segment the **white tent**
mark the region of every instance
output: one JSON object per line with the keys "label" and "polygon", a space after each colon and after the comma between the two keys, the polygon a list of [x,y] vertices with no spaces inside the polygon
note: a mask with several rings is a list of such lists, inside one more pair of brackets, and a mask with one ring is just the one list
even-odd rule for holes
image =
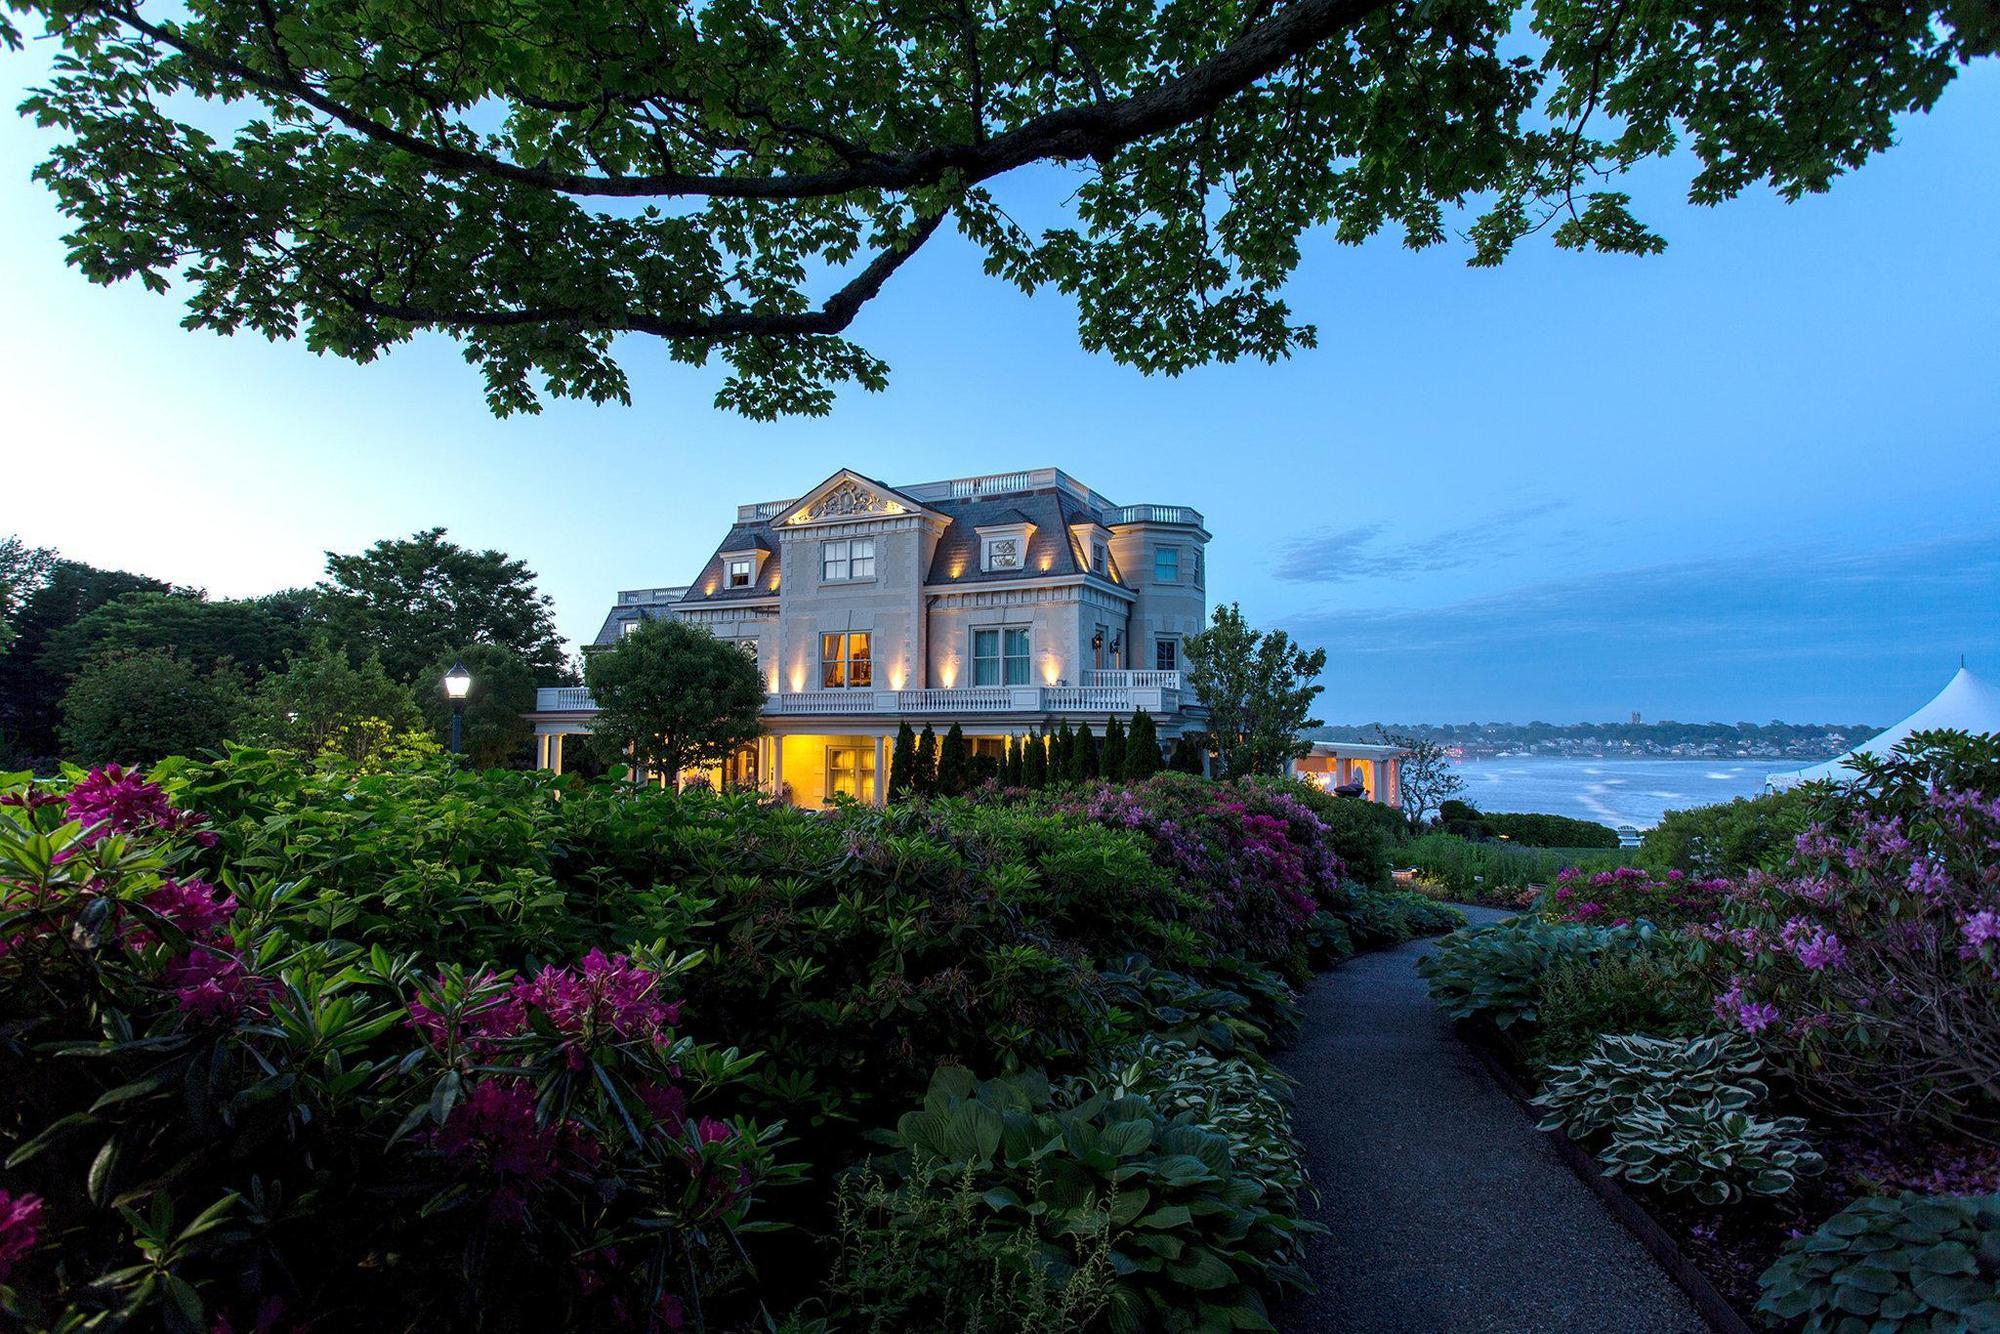
{"label": "white tent", "polygon": [[1855,772],[1846,762],[1854,755],[1886,756],[1895,745],[1916,731],[1939,729],[1954,729],[1976,734],[2000,732],[2000,692],[1962,666],[1940,693],[1908,718],[1841,756],[1804,769],[1767,775],[1766,785],[1776,790],[1811,781],[1839,781],[1854,778]]}

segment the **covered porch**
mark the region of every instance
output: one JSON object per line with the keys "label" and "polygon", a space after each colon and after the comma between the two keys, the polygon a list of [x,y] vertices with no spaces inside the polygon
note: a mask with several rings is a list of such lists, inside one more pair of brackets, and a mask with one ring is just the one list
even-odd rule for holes
{"label": "covered porch", "polygon": [[1400,808],[1400,761],[1404,752],[1396,746],[1345,742],[1314,742],[1308,754],[1293,761],[1290,770],[1292,776],[1334,792]]}

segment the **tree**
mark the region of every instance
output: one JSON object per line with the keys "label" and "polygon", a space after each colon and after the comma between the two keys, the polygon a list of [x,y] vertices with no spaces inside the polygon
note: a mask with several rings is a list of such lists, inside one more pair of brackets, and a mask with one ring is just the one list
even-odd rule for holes
{"label": "tree", "polygon": [[13,762],[34,765],[53,758],[58,747],[57,728],[59,704],[67,683],[47,672],[39,659],[53,636],[88,613],[122,595],[138,591],[168,592],[167,583],[129,572],[102,570],[80,562],[58,558],[47,570],[39,586],[26,596],[12,622],[16,636],[8,653],[0,656],[0,736]]}
{"label": "tree", "polygon": [[927,723],[917,741],[915,766],[913,772],[913,788],[919,795],[928,796],[936,793],[939,773],[938,739],[932,727]]}
{"label": "tree", "polygon": [[526,662],[540,681],[566,680],[569,666],[554,624],[551,599],[536,590],[536,575],[524,563],[496,550],[472,551],[448,540],[443,528],[433,528],[404,539],[383,540],[358,555],[327,554],[327,578],[319,587],[318,617],[332,638],[358,659],[373,650],[391,676],[408,684],[461,646],[484,642],[508,649]]}
{"label": "tree", "polygon": [[1032,790],[1045,788],[1049,782],[1048,754],[1045,738],[1038,732],[1024,738],[1025,751],[1023,759],[1023,786]]}
{"label": "tree", "polygon": [[448,741],[452,708],[441,686],[444,675],[456,663],[462,662],[472,677],[464,708],[462,746],[467,762],[479,767],[528,767],[532,760],[532,725],[522,715],[536,706],[536,682],[533,669],[515,653],[496,645],[475,643],[441,657],[417,678],[412,690],[420,702],[426,725],[442,746]]}
{"label": "tree", "polygon": [[1087,721],[1079,724],[1071,738],[1067,767],[1067,775],[1070,781],[1080,783],[1088,781],[1097,776],[1098,770],[1096,743]]}
{"label": "tree", "polygon": [[1197,776],[1204,772],[1203,752],[1188,735],[1184,734],[1176,738],[1168,759],[1168,769]]}
{"label": "tree", "polygon": [[592,724],[592,744],[608,761],[633,763],[635,768],[665,775],[671,783],[684,769],[719,763],[761,735],[765,687],[755,664],[744,653],[701,628],[675,621],[647,619],[612,647],[592,655],[586,664],[586,679],[599,710]]}
{"label": "tree", "polygon": [[1129,736],[1125,744],[1125,760],[1120,775],[1128,782],[1142,782],[1162,770],[1163,758],[1154,721],[1147,711],[1141,710],[1134,715]]}
{"label": "tree", "polygon": [[907,720],[899,724],[892,752],[888,795],[890,801],[902,801],[912,794],[916,754],[915,734]]}
{"label": "tree", "polygon": [[[1050,286],[1076,299],[1082,344],[1151,373],[1252,356],[1273,360],[1317,340],[1284,299],[1309,227],[1349,245],[1387,231],[1417,249],[1465,236],[1471,264],[1493,265],[1538,231],[1562,248],[1649,255],[1664,247],[1615,187],[1621,173],[1654,157],[1693,164],[1689,198],[1710,205],[1760,184],[1796,200],[1892,145],[1897,115],[1932,108],[1963,65],[2000,44],[1988,5],[1959,0],[1895,7],[1676,0],[1647,5],[1330,0],[1123,7],[888,5],[850,0],[636,12],[615,0],[586,0],[544,13],[473,0],[446,10],[284,0],[212,0],[192,10],[17,0],[67,52],[68,64],[21,107],[59,140],[37,173],[71,221],[69,258],[89,280],[186,291],[188,327],[293,338],[363,363],[429,329],[460,339],[495,412],[536,411],[542,395],[626,401],[619,333],[656,336],[675,360],[730,365],[716,402],[756,417],[828,411],[840,384],[882,388],[887,366],[844,336],[859,313],[939,230],[957,230],[990,273],[1029,293]],[[1082,171],[1075,211],[1033,234],[1006,211],[1001,180],[1040,163]]]}
{"label": "tree", "polygon": [[307,652],[291,656],[284,671],[267,674],[255,690],[244,729],[245,739],[315,757],[333,754],[364,765],[377,761],[388,747],[400,744],[423,727],[422,714],[409,688],[389,677],[379,659],[370,654],[356,666],[342,650],[324,641]]}
{"label": "tree", "polygon": [[1294,645],[1284,630],[1261,632],[1250,629],[1237,604],[1214,608],[1210,627],[1183,642],[1185,681],[1209,710],[1208,736],[1223,776],[1232,778],[1255,774],[1278,775],[1288,762],[1310,750],[1300,733],[1321,723],[1309,715],[1313,701],[1324,689],[1314,682],[1327,661],[1324,649],[1305,650]]}
{"label": "tree", "polygon": [[970,748],[960,725],[955,721],[946,733],[939,751],[937,790],[941,796],[961,796],[969,788],[971,779]]}
{"label": "tree", "polygon": [[122,594],[52,634],[41,656],[41,666],[59,680],[73,679],[89,659],[103,652],[167,648],[197,671],[206,673],[222,662],[233,663],[253,682],[271,670],[283,668],[289,655],[304,649],[307,640],[302,626],[259,601],[208,600],[198,589],[167,592],[145,591]]}
{"label": "tree", "polygon": [[61,700],[61,739],[66,756],[80,764],[150,764],[170,755],[191,755],[219,748],[237,726],[246,703],[240,677],[226,665],[205,673],[161,647],[95,657],[68,688]]}
{"label": "tree", "polygon": [[1123,724],[1114,716],[1108,720],[1099,755],[1099,765],[1102,777],[1115,783],[1124,779],[1126,736]]}
{"label": "tree", "polygon": [[1003,786],[1014,788],[1023,787],[1024,777],[1024,745],[1020,738],[1010,734],[1005,741],[1005,750],[1000,780]]}
{"label": "tree", "polygon": [[58,552],[50,548],[30,548],[15,534],[0,540],[0,654],[6,653],[14,637],[12,622],[26,600],[45,583],[59,558]]}
{"label": "tree", "polygon": [[1399,795],[1403,814],[1412,824],[1422,824],[1433,810],[1440,809],[1443,802],[1465,790],[1464,778],[1456,772],[1444,745],[1429,738],[1391,732],[1377,728],[1380,744],[1396,746],[1404,752],[1399,761]]}

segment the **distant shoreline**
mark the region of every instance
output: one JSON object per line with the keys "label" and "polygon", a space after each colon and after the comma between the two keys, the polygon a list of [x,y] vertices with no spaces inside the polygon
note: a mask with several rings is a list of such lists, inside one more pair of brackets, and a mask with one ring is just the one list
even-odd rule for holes
{"label": "distant shoreline", "polygon": [[1760,756],[1678,757],[1513,755],[1465,759],[1453,766],[1467,784],[1461,797],[1480,809],[1493,812],[1540,812],[1596,821],[1615,828],[1626,824],[1642,830],[1657,824],[1666,811],[1711,805],[1763,793],[1765,775],[1800,766],[1801,761],[1788,757],[1774,759]]}

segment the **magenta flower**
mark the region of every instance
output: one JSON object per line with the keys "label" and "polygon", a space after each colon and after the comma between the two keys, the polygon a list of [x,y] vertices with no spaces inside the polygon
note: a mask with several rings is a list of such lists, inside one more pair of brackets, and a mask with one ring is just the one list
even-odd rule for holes
{"label": "magenta flower", "polygon": [[174,993],[180,1008],[199,1019],[233,1019],[262,1001],[269,983],[251,973],[237,954],[210,946],[197,946],[187,954],[169,962],[161,979]]}
{"label": "magenta flower", "polygon": [[1733,1019],[1745,1032],[1753,1034],[1774,1023],[1781,1017],[1775,1006],[1765,1002],[1752,1001],[1745,994],[1743,977],[1732,977],[1729,987],[1715,1000],[1714,1007],[1717,1017],[1726,1020]]}
{"label": "magenta flower", "polygon": [[[542,1012],[558,1030],[573,1039],[591,1040],[610,1033],[624,1039],[641,1038],[660,1043],[667,1041],[665,1031],[679,1021],[679,1003],[660,1000],[656,994],[658,975],[633,964],[626,955],[609,956],[593,948],[574,970],[546,967],[531,980],[516,983],[515,996],[520,1002]],[[580,1068],[584,1058],[580,1049],[572,1047],[571,1062]]]}
{"label": "magenta flower", "polygon": [[[145,905],[172,924],[192,941],[213,942],[221,938],[239,905],[233,895],[198,879],[183,881],[168,879],[141,900]],[[136,948],[143,948],[155,942],[153,933],[141,927],[132,933],[131,944]]]}
{"label": "magenta flower", "polygon": [[1787,922],[1781,932],[1781,941],[1807,970],[1816,971],[1839,967],[1846,959],[1845,947],[1833,931],[1802,918],[1794,918]]}
{"label": "magenta flower", "polygon": [[32,1194],[15,1195],[0,1189],[0,1279],[6,1279],[16,1262],[34,1248],[40,1240],[40,1225],[43,1203],[41,1198]]}

